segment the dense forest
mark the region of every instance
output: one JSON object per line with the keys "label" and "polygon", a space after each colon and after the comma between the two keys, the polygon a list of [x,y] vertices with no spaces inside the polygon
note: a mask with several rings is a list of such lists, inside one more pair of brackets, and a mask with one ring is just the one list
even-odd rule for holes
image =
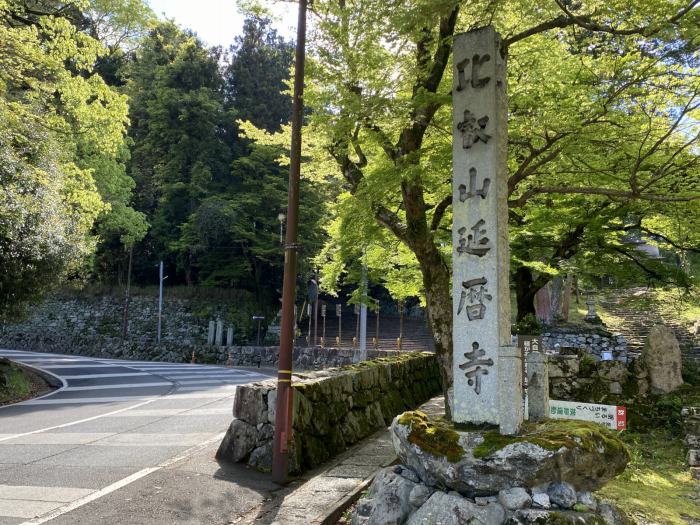
{"label": "dense forest", "polygon": [[[239,131],[239,121],[269,132],[278,132],[290,119],[291,99],[287,92],[294,45],[278,36],[267,18],[250,16],[228,49],[208,48],[194,34],[170,21],[159,21],[141,0],[96,0],[88,2],[32,1],[0,1],[0,150],[3,158],[0,175],[4,191],[0,199],[1,314],[17,315],[32,301],[64,280],[124,286],[130,275],[134,284],[157,284],[159,260],[164,262],[170,285],[191,285],[233,288],[249,291],[260,306],[276,304],[281,281],[282,252],[279,240],[286,208],[287,168],[277,160],[286,153],[280,146],[255,144]],[[325,199],[320,185],[304,180],[301,233],[306,253],[317,254],[324,238],[320,222]]]}

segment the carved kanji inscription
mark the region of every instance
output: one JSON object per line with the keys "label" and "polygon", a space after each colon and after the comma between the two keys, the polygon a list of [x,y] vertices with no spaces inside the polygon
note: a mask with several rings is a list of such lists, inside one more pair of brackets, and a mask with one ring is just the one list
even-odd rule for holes
{"label": "carved kanji inscription", "polygon": [[463,139],[463,149],[470,149],[476,142],[481,141],[486,144],[491,137],[484,131],[489,121],[489,116],[484,116],[478,119],[476,117],[471,111],[465,109],[462,122],[458,122],[457,129],[462,133]]}
{"label": "carved kanji inscription", "polygon": [[462,290],[457,314],[459,315],[464,309],[465,305],[468,301],[466,308],[467,315],[469,320],[474,320],[483,319],[486,311],[485,301],[491,301],[493,297],[488,292],[486,287],[487,281],[486,277],[482,277],[462,282]]}
{"label": "carved kanji inscription", "polygon": [[486,86],[490,80],[490,77],[480,77],[480,72],[482,65],[489,61],[491,57],[487,54],[484,55],[474,54],[472,59],[467,58],[457,63],[458,79],[458,83],[457,90],[461,91],[466,88],[467,84],[466,74],[465,72],[471,63],[471,74],[470,83],[472,88],[481,88]]}
{"label": "carved kanji inscription", "polygon": [[459,366],[460,370],[465,370],[465,376],[468,380],[468,385],[473,386],[476,394],[479,395],[481,391],[481,378],[489,372],[488,368],[494,365],[493,359],[482,359],[485,354],[485,350],[479,348],[479,342],[472,342],[472,352],[465,352],[464,356],[468,360]]}
{"label": "carved kanji inscription", "polygon": [[484,256],[491,248],[490,239],[485,234],[487,233],[485,228],[483,228],[485,221],[481,218],[471,229],[471,233],[464,237],[467,232],[466,226],[458,229],[459,239],[459,245],[456,250],[460,254],[469,254],[476,255],[480,257]]}
{"label": "carved kanji inscription", "polygon": [[475,196],[480,196],[483,200],[487,196],[491,181],[490,178],[485,178],[483,182],[482,188],[478,189],[476,188],[477,184],[477,170],[474,168],[470,168],[469,173],[469,190],[467,191],[466,185],[459,185],[458,189],[460,194],[459,198],[460,202],[464,202],[468,199]]}

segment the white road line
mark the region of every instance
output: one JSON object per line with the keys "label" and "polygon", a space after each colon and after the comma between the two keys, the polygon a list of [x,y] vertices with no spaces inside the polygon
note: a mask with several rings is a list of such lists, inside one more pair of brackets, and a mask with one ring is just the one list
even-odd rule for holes
{"label": "white road line", "polygon": [[168,374],[161,374],[167,379],[171,379],[181,384],[181,379],[200,379],[203,381],[242,381],[247,382],[251,381],[247,377],[225,376],[210,376],[212,377],[204,376],[172,376]]}
{"label": "white road line", "polygon": [[177,383],[180,385],[185,385],[208,384],[227,384],[226,381],[228,380],[220,379],[214,379],[208,380],[204,379],[200,380],[190,380],[180,381],[178,378]]}
{"label": "white road line", "polygon": [[66,387],[63,391],[75,391],[98,390],[116,389],[125,388],[136,388],[160,386],[171,386],[174,384],[170,382],[154,382],[150,383],[135,383],[121,384],[103,385]]}
{"label": "white road line", "polygon": [[235,391],[231,391],[227,396],[228,392],[212,393],[207,392],[199,393],[178,393],[177,391],[163,398],[165,399],[196,399],[219,398],[224,399],[233,395]]}
{"label": "white road line", "polygon": [[178,456],[164,462],[155,467],[151,467],[143,469],[104,488],[64,506],[49,512],[37,518],[25,522],[19,525],[40,525],[44,523],[93,501],[103,496],[111,493],[127,485],[156,471],[167,467],[180,461],[222,439],[225,433],[222,433],[205,442],[194,446],[188,449]]}
{"label": "white road line", "polygon": [[139,400],[153,400],[158,398],[151,396],[147,397],[141,396],[121,396],[117,397],[108,397],[86,398],[73,398],[53,399],[31,400],[24,402],[23,405],[46,405],[69,404],[82,404],[105,403]]}
{"label": "white road line", "polygon": [[153,409],[135,410],[121,413],[112,417],[132,417],[155,416],[159,417],[170,416],[176,416],[180,417],[185,416],[195,416],[210,415],[231,414],[231,407],[217,408],[197,408],[183,409]]}
{"label": "white road line", "polygon": [[[67,387],[67,382],[61,377],[53,373],[35,366],[29,364],[25,364],[25,366],[32,369],[49,375],[60,381],[61,385],[58,389],[51,391],[41,396],[35,398],[32,400],[37,401],[52,396],[61,392]],[[24,402],[19,402],[0,406],[0,410],[15,406],[20,405]]]}
{"label": "white road line", "polygon": [[32,358],[22,356],[21,359],[16,359],[17,361],[24,362],[39,362],[52,361],[64,363],[76,362],[87,361],[86,359],[68,358],[61,358],[39,357],[30,357]]}
{"label": "white road line", "polygon": [[[47,365],[42,368],[50,369],[59,369],[82,368],[113,368],[116,366],[114,365],[96,364],[92,363],[92,364],[58,365]],[[126,368],[131,368],[129,367],[123,367]]]}
{"label": "white road line", "polygon": [[[215,391],[223,393],[235,391],[237,385],[213,385],[216,387]],[[204,389],[202,388],[207,388],[206,385],[201,385],[197,386],[181,386],[177,388],[177,392],[188,391],[196,391]],[[213,390],[207,389],[211,392]]]}
{"label": "white road line", "polygon": [[192,370],[174,370],[170,373],[174,375],[191,374],[201,374],[220,375],[224,374],[228,375],[233,374],[237,374],[238,371],[231,369],[194,369]]}
{"label": "white road line", "polygon": [[0,437],[0,442],[15,438],[53,430],[91,421],[104,417],[116,415],[129,410],[138,408],[145,405],[149,404],[161,397],[157,397],[152,399],[148,399],[129,407],[125,407],[114,411],[67,423],[62,424],[17,434],[7,435]]}
{"label": "white road line", "polygon": [[97,378],[120,377],[143,376],[149,376],[154,375],[146,372],[145,372],[128,372],[130,373],[100,374],[90,374],[78,375],[60,376],[64,379],[90,379]]}

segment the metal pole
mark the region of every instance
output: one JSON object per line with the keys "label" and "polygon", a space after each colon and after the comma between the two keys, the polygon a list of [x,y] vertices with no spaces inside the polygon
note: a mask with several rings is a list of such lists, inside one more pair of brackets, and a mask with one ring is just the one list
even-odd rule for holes
{"label": "metal pole", "polygon": [[125,301],[123,311],[123,319],[122,334],[123,338],[126,338],[128,334],[129,314],[130,290],[131,275],[132,269],[133,249],[133,245],[129,251],[129,255],[127,275],[127,281],[125,297]]}
{"label": "metal pole", "polygon": [[325,302],[322,306],[322,313],[321,313],[323,321],[322,333],[321,342],[321,346],[323,347],[325,346],[326,332],[326,306]]}
{"label": "metal pole", "polygon": [[380,305],[379,300],[377,300],[376,321],[376,347],[378,350],[379,346],[379,321]]}
{"label": "metal pole", "polygon": [[313,345],[316,346],[318,345],[318,308],[319,304],[318,301],[318,297],[314,303],[314,336]]}
{"label": "metal pole", "polygon": [[342,344],[342,306],[340,307],[338,318],[338,347],[340,348]]}
{"label": "metal pole", "polygon": [[159,268],[159,299],[158,314],[157,337],[157,343],[160,344],[161,340],[162,313],[163,295],[163,280],[164,282],[163,274],[164,270],[163,265],[163,261],[161,261]]}
{"label": "metal pole", "polygon": [[401,348],[401,344],[403,340],[404,318],[404,305],[403,301],[399,301],[398,303],[400,316],[400,322],[399,347],[399,351]]}
{"label": "metal pole", "polygon": [[308,327],[308,332],[307,343],[310,348],[311,344],[311,340],[312,318],[312,305],[308,303],[307,309],[307,313],[309,318]]}
{"label": "metal pole", "polygon": [[359,332],[360,350],[358,360],[363,361],[367,360],[367,303],[367,290],[368,286],[367,279],[367,271],[366,260],[363,253],[362,282],[361,284],[362,288],[360,310],[360,334]]}
{"label": "metal pole", "polygon": [[307,0],[300,0],[299,5],[296,50],[292,118],[292,139],[290,151],[290,164],[285,251],[285,258],[283,284],[283,300],[275,422],[273,445],[272,480],[277,483],[286,483],[288,476],[288,463],[289,445],[292,440],[292,425],[293,391],[291,387],[292,375],[292,356],[294,337],[294,320],[293,311],[295,302],[297,263],[297,242],[299,199],[299,188],[301,153],[301,131],[303,111],[303,98]]}
{"label": "metal pole", "polygon": [[359,343],[359,330],[360,326],[359,311],[359,305],[355,305],[354,307],[354,311],[356,319],[356,326],[355,335],[353,343],[353,347],[356,347]]}

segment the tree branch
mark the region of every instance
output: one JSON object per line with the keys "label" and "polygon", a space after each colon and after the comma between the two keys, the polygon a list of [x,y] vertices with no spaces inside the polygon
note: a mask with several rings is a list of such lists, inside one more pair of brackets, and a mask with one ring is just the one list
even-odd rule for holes
{"label": "tree branch", "polygon": [[563,28],[575,25],[593,32],[600,32],[618,35],[632,35],[637,34],[648,37],[657,33],[667,24],[673,24],[677,22],[699,4],[700,0],[693,0],[686,6],[665,22],[663,25],[634,27],[625,29],[621,29],[594,21],[591,15],[577,15],[571,12],[562,0],[555,0],[558,7],[562,10],[564,14],[535,26],[503,40],[502,47],[505,53],[512,44],[513,44],[536,34],[557,28]]}
{"label": "tree branch", "polygon": [[442,200],[436,207],[432,219],[430,229],[432,231],[436,231],[439,227],[442,220],[447,209],[452,203],[452,195],[449,195]]}
{"label": "tree branch", "polygon": [[521,207],[533,196],[537,194],[575,194],[598,195],[622,199],[639,200],[644,200],[658,202],[687,202],[700,200],[700,194],[685,196],[670,196],[657,194],[641,193],[603,188],[577,188],[555,187],[537,187],[535,188],[530,188],[517,199],[508,201],[509,207],[514,208]]}
{"label": "tree branch", "polygon": [[640,226],[639,229],[644,232],[650,235],[657,237],[661,239],[666,243],[675,248],[679,250],[685,251],[689,251],[695,253],[700,253],[700,248],[692,247],[688,247],[680,245],[668,237],[657,232],[652,231],[647,228]]}

